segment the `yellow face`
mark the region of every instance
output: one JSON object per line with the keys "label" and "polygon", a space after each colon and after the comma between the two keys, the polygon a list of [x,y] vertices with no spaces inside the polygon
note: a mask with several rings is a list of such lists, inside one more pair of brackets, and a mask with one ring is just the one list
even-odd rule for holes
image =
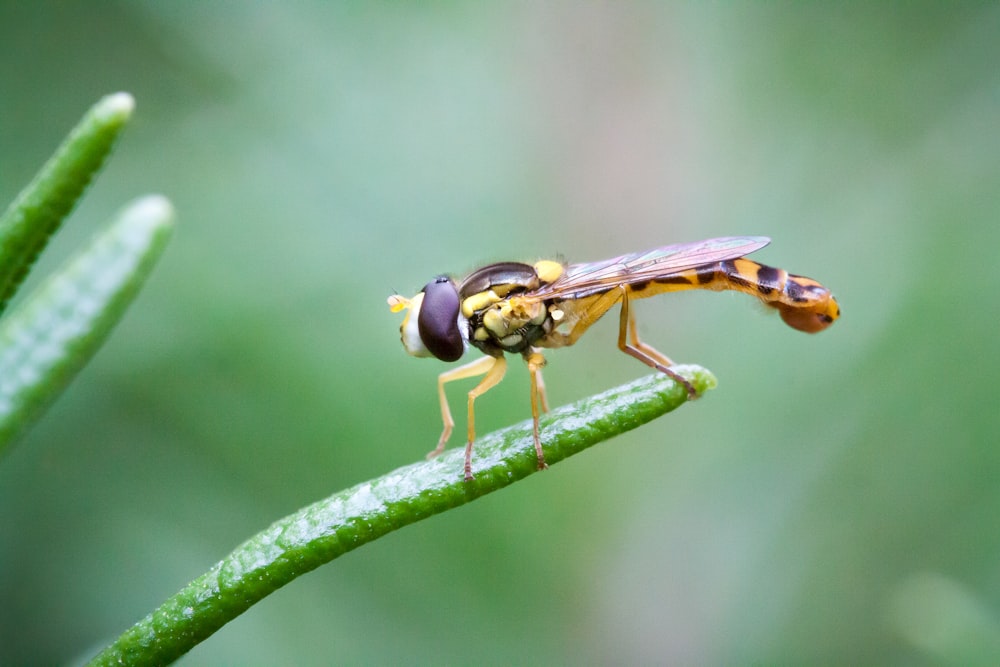
{"label": "yellow face", "polygon": [[422,291],[410,299],[397,295],[390,296],[387,301],[392,312],[406,311],[404,318],[400,326],[400,338],[406,352],[412,356],[419,357],[428,357],[433,355],[424,345],[420,338],[417,326],[417,322],[421,305],[423,300]]}
{"label": "yellow face", "polygon": [[459,311],[459,300],[458,289],[450,279],[444,276],[440,276],[427,284],[412,300],[396,295],[389,296],[388,302],[392,311],[408,310],[400,328],[402,342],[407,352],[413,356],[421,357],[432,356],[444,361],[454,361],[461,357],[466,349],[468,324]]}

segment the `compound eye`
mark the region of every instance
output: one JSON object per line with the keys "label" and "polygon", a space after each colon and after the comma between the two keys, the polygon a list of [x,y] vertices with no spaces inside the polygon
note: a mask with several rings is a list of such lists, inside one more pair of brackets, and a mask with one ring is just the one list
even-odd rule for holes
{"label": "compound eye", "polygon": [[434,356],[443,361],[454,361],[460,358],[464,351],[465,344],[458,325],[458,318],[460,303],[457,288],[446,276],[440,276],[425,286],[423,290],[424,295],[418,316],[418,330],[422,343]]}

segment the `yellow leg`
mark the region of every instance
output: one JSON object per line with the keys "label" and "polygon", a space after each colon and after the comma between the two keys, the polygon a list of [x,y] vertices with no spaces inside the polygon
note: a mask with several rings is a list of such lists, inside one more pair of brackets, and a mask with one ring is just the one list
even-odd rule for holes
{"label": "yellow leg", "polygon": [[477,376],[489,373],[496,362],[494,357],[484,356],[472,362],[440,374],[438,380],[438,391],[443,424],[443,431],[436,448],[427,454],[427,459],[432,458],[442,453],[454,427],[454,422],[449,407],[445,391],[445,384],[453,381]]}
{"label": "yellow leg", "polygon": [[[630,309],[630,292],[627,286],[622,285],[618,289],[621,295],[621,303],[620,324],[618,342],[619,349],[649,366],[664,373],[685,387],[690,400],[697,398],[697,393],[693,385],[686,379],[668,368],[672,363],[670,359],[655,349],[639,340],[633,316]],[[628,329],[631,329],[632,345],[627,343]]]}
{"label": "yellow leg", "polygon": [[628,304],[622,306],[628,309],[628,324],[632,346],[654,359],[667,368],[675,363],[668,357],[651,346],[643,342],[639,339],[635,319],[634,311],[631,310],[630,305],[631,300],[627,298]]}
{"label": "yellow leg", "polygon": [[621,299],[622,293],[616,288],[592,298],[576,317],[576,320],[569,333],[552,332],[545,346],[555,348],[572,345],[617,302]]}
{"label": "yellow leg", "polygon": [[[547,393],[541,372],[541,368],[539,367],[538,371],[535,375],[535,383],[537,386],[537,390],[540,401],[540,405],[542,412],[548,413],[550,409],[547,397]],[[544,358],[540,367],[545,364]]]}
{"label": "yellow leg", "polygon": [[546,413],[548,410],[547,401],[544,395],[544,384],[541,378],[541,369],[545,364],[545,358],[538,352],[532,352],[525,357],[531,379],[531,405],[533,420],[533,435],[539,471],[547,468],[540,440],[539,429],[539,402]]}
{"label": "yellow leg", "polygon": [[474,478],[471,467],[471,455],[475,438],[474,419],[474,402],[476,398],[495,386],[503,379],[506,369],[506,358],[502,356],[494,358],[488,356],[493,362],[482,381],[468,393],[468,436],[465,453],[464,476],[466,481],[470,481]]}

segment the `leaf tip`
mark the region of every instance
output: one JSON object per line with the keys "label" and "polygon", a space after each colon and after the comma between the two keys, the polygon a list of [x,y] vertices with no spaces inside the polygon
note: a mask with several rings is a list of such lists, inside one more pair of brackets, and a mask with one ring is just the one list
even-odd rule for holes
{"label": "leaf tip", "polygon": [[153,228],[168,227],[172,226],[175,211],[173,205],[167,197],[157,194],[151,194],[140,198],[132,202],[123,212],[122,217],[127,219],[131,224],[140,227]]}
{"label": "leaf tip", "polygon": [[100,100],[95,109],[97,115],[120,122],[124,122],[130,118],[135,107],[135,99],[130,93],[124,92],[118,92],[106,96]]}
{"label": "leaf tip", "polygon": [[714,389],[718,387],[718,380],[714,374],[706,369],[701,369],[702,372],[698,374],[696,385],[699,394],[701,394]]}

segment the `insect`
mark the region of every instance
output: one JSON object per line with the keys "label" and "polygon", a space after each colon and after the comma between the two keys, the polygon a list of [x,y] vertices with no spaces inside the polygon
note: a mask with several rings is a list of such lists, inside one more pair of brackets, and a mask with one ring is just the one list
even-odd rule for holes
{"label": "insect", "polygon": [[696,398],[694,385],[670,369],[674,362],[638,337],[631,301],[662,293],[694,289],[733,290],[751,294],[778,311],[786,324],[807,334],[824,330],[840,316],[839,305],[829,290],[815,280],[754,262],[744,257],[771,242],[764,236],[718,238],[663,247],[596,262],[565,265],[548,259],[532,264],[505,262],[482,267],[458,282],[444,275],[435,278],[410,300],[395,293],[387,300],[393,312],[407,311],[400,328],[403,347],[413,357],[435,357],[448,363],[459,359],[470,345],[485,353],[484,357],[440,374],[437,385],[444,428],[436,448],[428,454],[428,459],[442,453],[454,427],[444,385],[459,379],[485,376],[468,394],[468,420],[464,470],[465,480],[473,480],[471,460],[475,437],[474,401],[502,380],[506,370],[506,353],[522,354],[529,371],[534,443],[539,469],[547,468],[539,435],[539,413],[549,409],[540,369],[546,364],[540,349],[571,346],[614,305],[621,304],[617,345],[624,352],[684,385],[691,399]]}

